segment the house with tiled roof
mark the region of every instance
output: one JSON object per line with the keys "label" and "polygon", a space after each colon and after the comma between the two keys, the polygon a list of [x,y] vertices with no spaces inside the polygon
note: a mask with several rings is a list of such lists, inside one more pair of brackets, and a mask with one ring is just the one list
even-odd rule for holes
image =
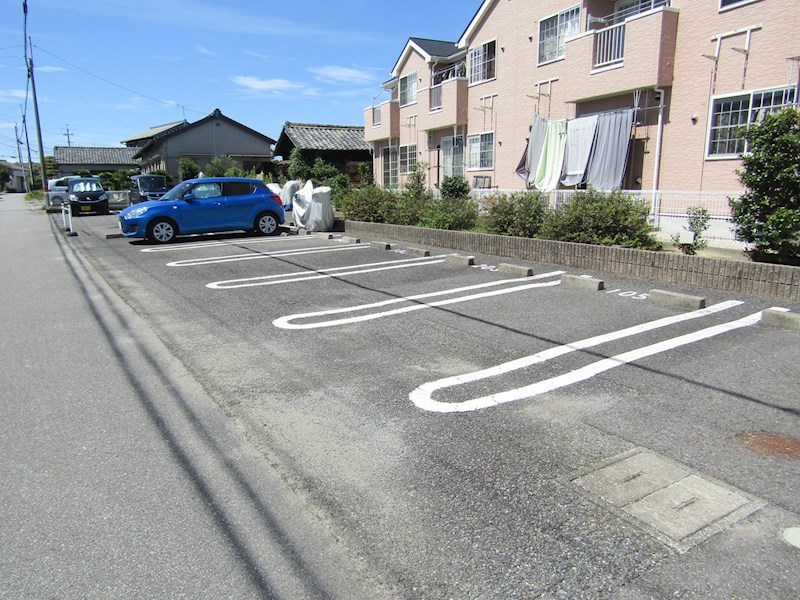
{"label": "house with tiled roof", "polygon": [[55,146],[54,151],[54,159],[58,167],[59,175],[64,176],[74,174],[78,171],[88,171],[92,174],[99,174],[105,172],[128,170],[138,170],[141,164],[133,157],[138,149],[134,147],[103,147]]}
{"label": "house with tiled roof", "polygon": [[145,145],[152,139],[157,136],[188,126],[188,121],[184,120],[154,126],[140,133],[134,135],[122,141],[122,143],[129,147],[141,147]]}
{"label": "house with tiled roof", "polygon": [[246,172],[253,169],[264,172],[270,172],[275,140],[248,127],[222,114],[219,109],[215,109],[211,114],[193,123],[169,128],[155,135],[144,146],[130,149],[135,151],[134,158],[141,160],[142,171],[164,170],[175,179],[179,179],[179,163],[181,158],[189,158],[199,165],[202,172],[215,157],[227,156],[239,163]]}
{"label": "house with tiled roof", "polygon": [[275,155],[287,160],[295,148],[303,151],[305,159],[310,163],[319,158],[347,173],[355,179],[358,172],[358,163],[372,163],[371,145],[364,140],[364,126],[312,124],[286,122],[275,146]]}

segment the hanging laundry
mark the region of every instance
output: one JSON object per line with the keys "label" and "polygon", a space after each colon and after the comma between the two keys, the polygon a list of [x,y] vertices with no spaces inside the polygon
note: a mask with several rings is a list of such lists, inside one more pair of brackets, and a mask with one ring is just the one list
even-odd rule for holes
{"label": "hanging laundry", "polygon": [[565,153],[563,175],[561,182],[564,186],[575,186],[583,181],[595,138],[597,129],[598,114],[574,119],[568,121],[567,126],[566,146]]}
{"label": "hanging laundry", "polygon": [[525,180],[527,184],[532,184],[538,170],[546,135],[548,120],[535,115],[530,131],[528,142],[525,153],[521,159],[516,171],[517,174]]}
{"label": "hanging laundry", "polygon": [[621,187],[626,165],[630,141],[634,109],[602,113],[598,115],[597,129],[595,143],[588,165],[586,180],[588,186],[601,191],[612,191]]}
{"label": "hanging laundry", "polygon": [[537,173],[532,185],[537,189],[543,191],[550,191],[557,188],[561,175],[566,145],[567,120],[548,121],[544,145]]}

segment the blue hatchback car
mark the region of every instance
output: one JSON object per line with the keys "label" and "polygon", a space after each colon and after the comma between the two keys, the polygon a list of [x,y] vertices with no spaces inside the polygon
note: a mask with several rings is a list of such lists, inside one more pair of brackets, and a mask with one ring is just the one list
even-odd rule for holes
{"label": "blue hatchback car", "polygon": [[284,210],[280,198],[271,192],[261,180],[230,177],[214,178],[201,178],[183,181],[157,200],[142,202],[126,208],[119,213],[119,225],[124,236],[135,238],[145,238],[155,243],[170,243],[177,235],[241,230],[252,231],[264,235],[275,235],[285,220]]}

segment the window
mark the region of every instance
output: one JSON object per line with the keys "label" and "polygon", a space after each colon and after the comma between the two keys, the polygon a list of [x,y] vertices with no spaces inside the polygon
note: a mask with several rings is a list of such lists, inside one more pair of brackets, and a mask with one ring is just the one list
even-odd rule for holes
{"label": "window", "polygon": [[720,0],[719,6],[720,10],[742,4],[754,2],[756,0]]}
{"label": "window", "polygon": [[195,198],[202,199],[219,197],[222,195],[220,185],[216,183],[199,183],[192,188],[191,191]]}
{"label": "window", "polygon": [[410,173],[416,165],[417,160],[416,151],[416,145],[408,145],[399,147],[399,164],[401,173]]}
{"label": "window", "polygon": [[225,196],[233,196],[248,195],[254,193],[254,185],[248,182],[239,182],[230,181],[224,182],[223,191]]}
{"label": "window", "polygon": [[467,137],[468,156],[468,169],[493,169],[494,139],[494,133],[483,133]]}
{"label": "window", "polygon": [[463,136],[456,136],[443,138],[441,143],[442,157],[442,173],[444,177],[455,176],[464,176],[464,140]]}
{"label": "window", "polygon": [[760,122],[766,114],[777,112],[796,103],[794,86],[772,90],[765,90],[739,96],[720,98],[714,100],[711,114],[709,139],[708,156],[737,156],[746,151],[746,143],[744,137],[744,129],[750,124]]}
{"label": "window", "polygon": [[382,150],[383,185],[390,188],[397,187],[398,181],[398,150],[394,147],[387,147]]}
{"label": "window", "polygon": [[403,106],[416,103],[417,99],[417,74],[416,72],[403,77],[399,81],[399,98],[400,106]]}
{"label": "window", "polygon": [[550,18],[539,21],[539,63],[548,62],[565,57],[565,41],[578,34],[580,29],[580,7],[576,6]]}
{"label": "window", "polygon": [[496,75],[496,41],[491,41],[475,48],[471,49],[469,55],[469,83],[471,84],[494,79]]}

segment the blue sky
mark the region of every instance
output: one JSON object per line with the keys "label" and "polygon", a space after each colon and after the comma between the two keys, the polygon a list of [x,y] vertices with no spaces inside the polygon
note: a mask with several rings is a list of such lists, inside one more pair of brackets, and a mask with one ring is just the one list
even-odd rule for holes
{"label": "blue sky", "polygon": [[[225,0],[28,0],[28,32],[33,44],[34,72],[46,155],[50,155],[54,146],[67,146],[67,128],[72,146],[118,146],[120,141],[158,125],[181,120],[196,121],[218,108],[227,116],[277,140],[285,121],[316,123],[363,125],[363,109],[371,104],[410,36],[457,41],[480,5],[480,0],[293,0],[287,1]],[[0,0],[0,159],[15,161],[14,123],[21,127],[27,80],[24,60],[22,0]],[[29,100],[27,121],[32,153],[37,161],[34,112]]]}

